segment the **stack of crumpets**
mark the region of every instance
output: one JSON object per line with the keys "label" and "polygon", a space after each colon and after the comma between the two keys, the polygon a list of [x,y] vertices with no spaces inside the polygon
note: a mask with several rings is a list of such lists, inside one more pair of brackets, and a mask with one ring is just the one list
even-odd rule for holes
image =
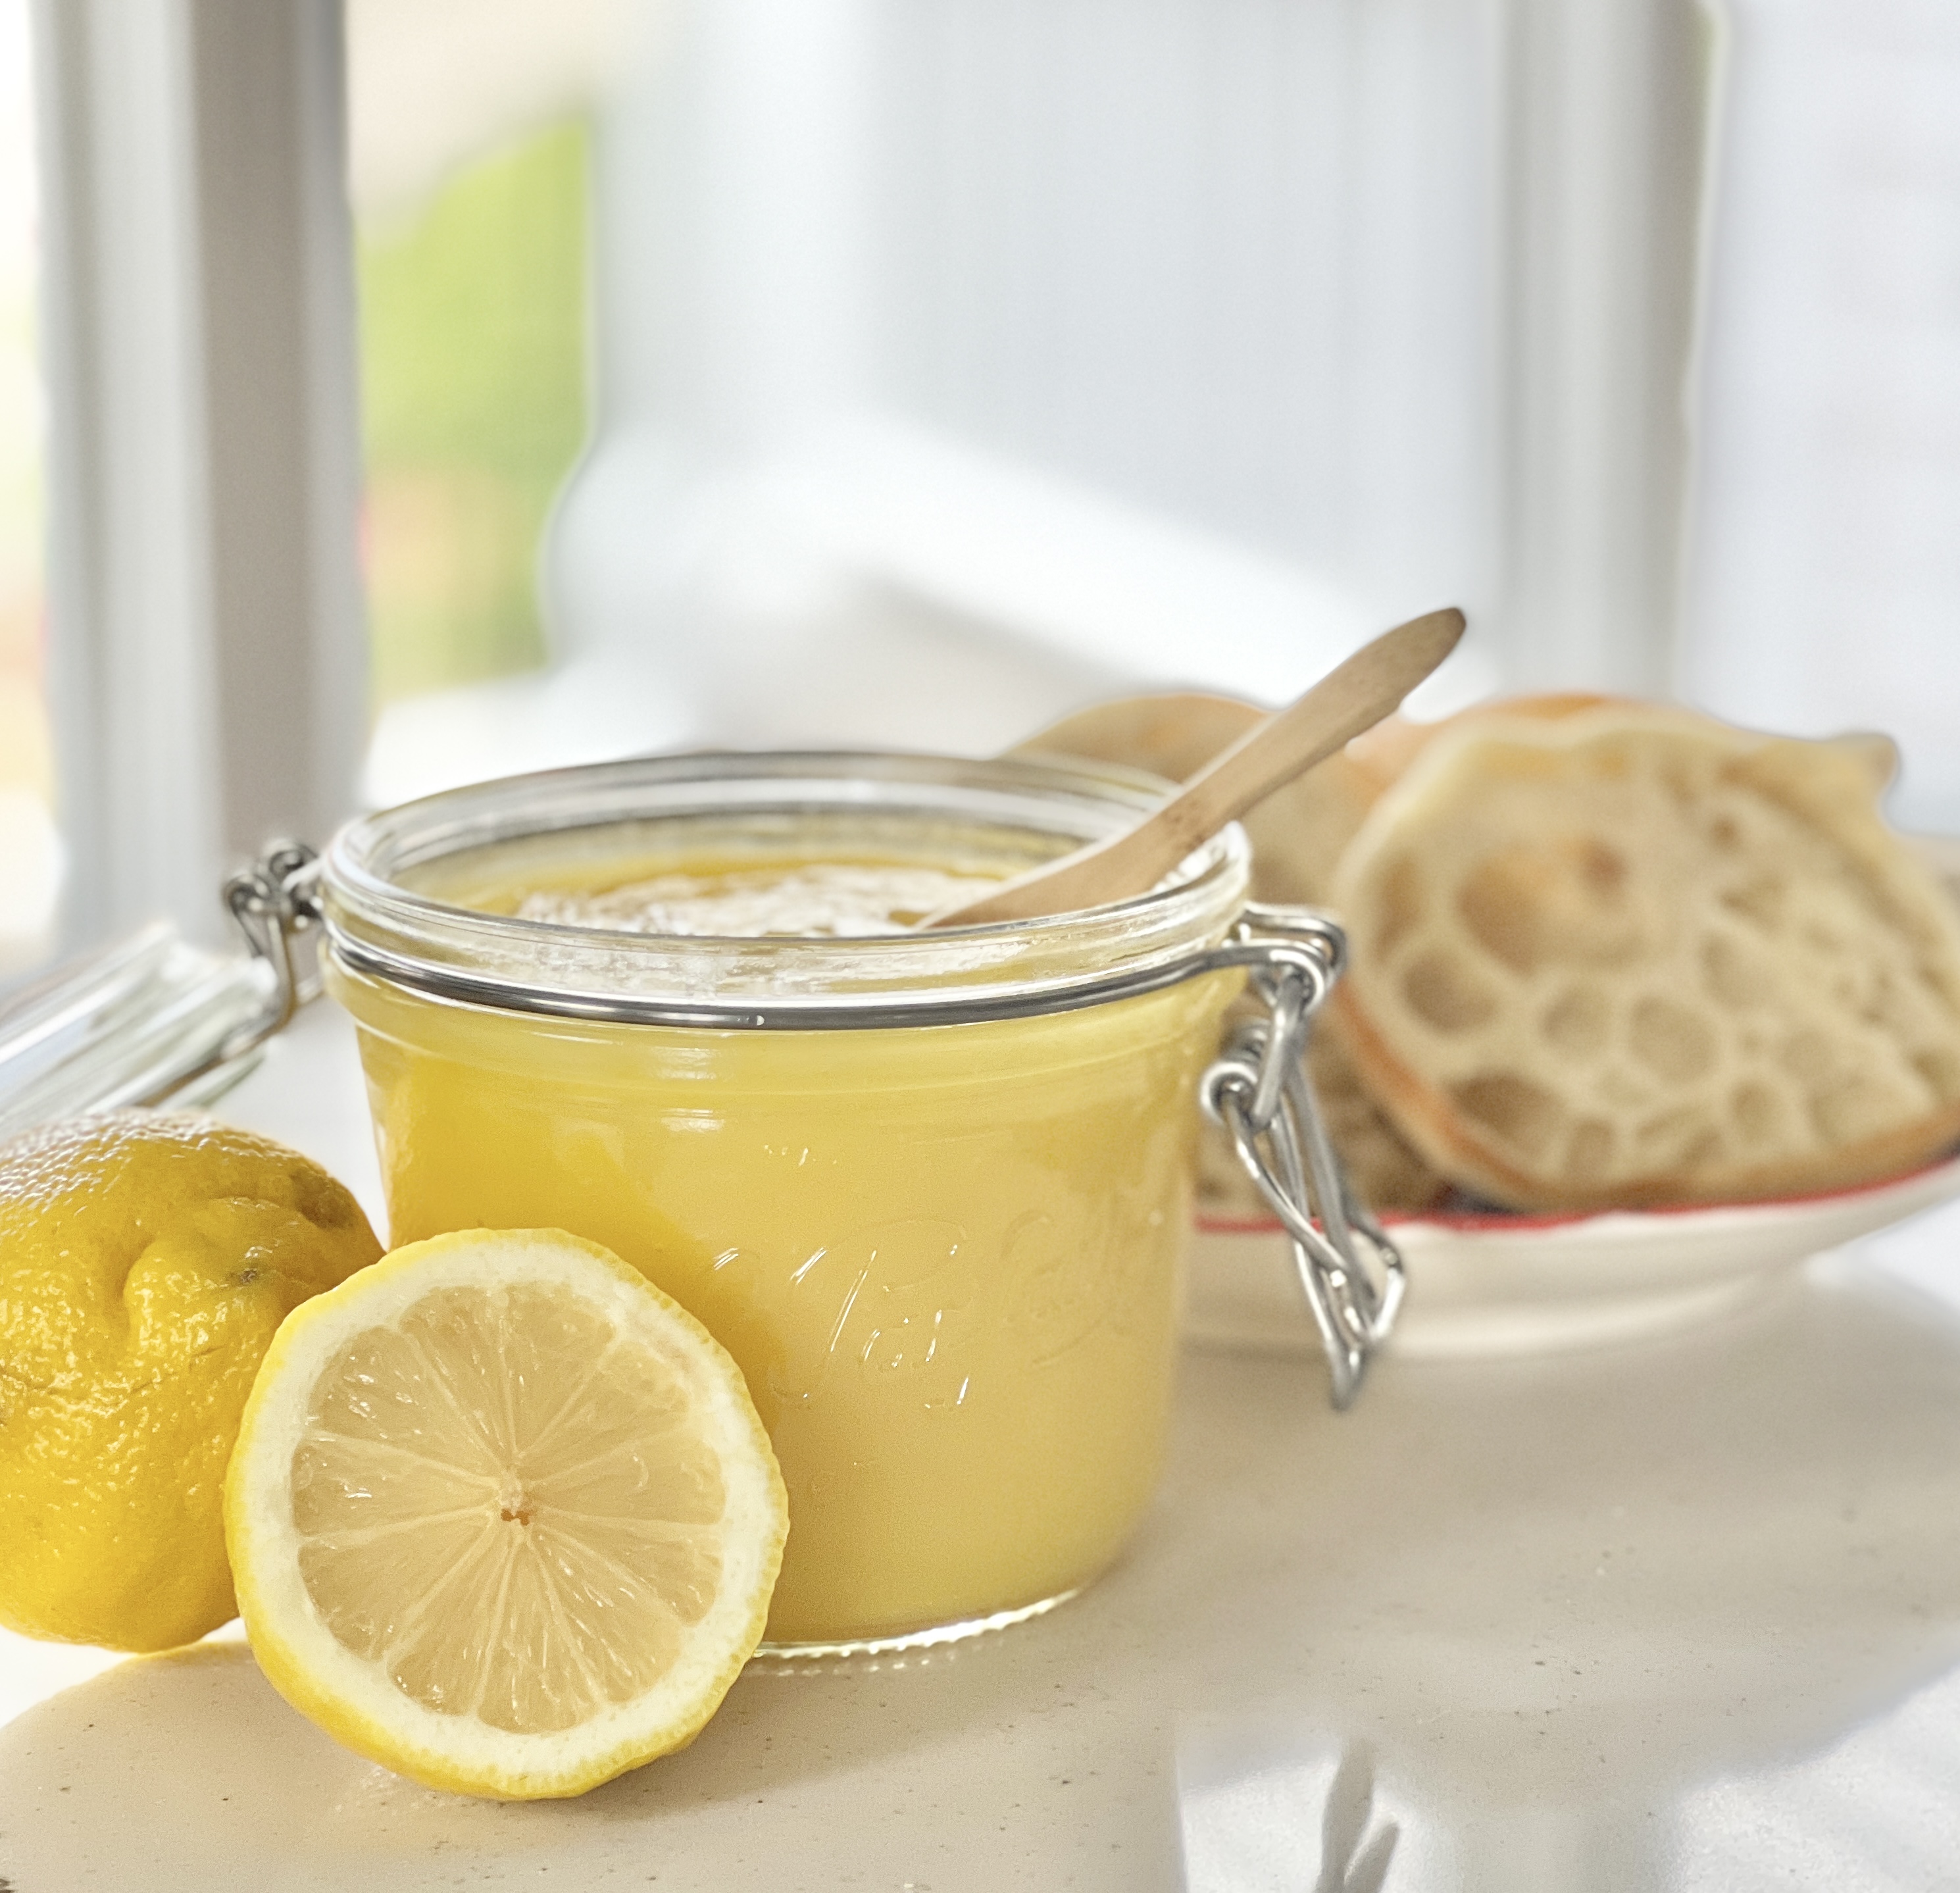
{"label": "stack of crumpets", "polygon": [[[1895,758],[1883,738],[1800,740],[1745,731],[1676,707],[1565,695],[1485,705],[1434,726],[1393,720],[1263,805],[1246,824],[1255,845],[1256,895],[1328,906],[1348,927],[1353,954],[1310,1062],[1335,1141],[1364,1196],[1384,1211],[1427,1208],[1452,1186],[1501,1207],[1545,1211],[1744,1200],[1850,1188],[1913,1168],[1960,1140],[1960,912],[1925,863],[1879,812]],[[1026,745],[1187,775],[1260,714],[1226,698],[1140,699],[1086,712]],[[1206,1209],[1214,1214],[1252,1211],[1228,1150],[1208,1158]],[[1189,702],[1204,705],[1205,752],[1180,752],[1163,735]]]}

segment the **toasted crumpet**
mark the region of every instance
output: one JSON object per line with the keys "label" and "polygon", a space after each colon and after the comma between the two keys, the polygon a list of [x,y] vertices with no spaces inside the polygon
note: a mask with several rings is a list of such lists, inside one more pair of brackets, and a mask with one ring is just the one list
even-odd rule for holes
{"label": "toasted crumpet", "polygon": [[[1586,692],[1563,692],[1484,700],[1437,722],[1423,724],[1399,717],[1389,719],[1349,746],[1348,755],[1366,767],[1376,783],[1376,795],[1401,775],[1433,739],[1495,717],[1555,721],[1597,710],[1619,708],[1656,718],[1678,717],[1690,729],[1708,721],[1701,714],[1675,705]],[[1901,763],[1897,742],[1882,732],[1857,731],[1820,740],[1860,765],[1868,776],[1873,794],[1881,794],[1896,778]]]}
{"label": "toasted crumpet", "polygon": [[1545,1209],[1746,1198],[1857,1185],[1923,1161],[1960,1137],[1960,920],[1935,879],[1877,813],[1883,757],[1866,739],[1826,743],[1759,736],[1672,708],[1607,702],[1554,717],[1484,711],[1437,732],[1372,812],[1344,857],[1333,893],[1354,950],[1336,1000],[1358,1064],[1413,1142],[1438,1169],[1502,1204]]}

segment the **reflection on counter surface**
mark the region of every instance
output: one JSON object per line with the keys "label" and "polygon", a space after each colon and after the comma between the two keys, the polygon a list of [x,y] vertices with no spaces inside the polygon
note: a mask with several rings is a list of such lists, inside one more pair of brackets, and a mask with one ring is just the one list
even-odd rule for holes
{"label": "reflection on counter surface", "polygon": [[[1568,1893],[1570,1889],[1930,1887],[1951,1880],[1960,1711],[1960,1322],[1871,1268],[1834,1261],[1729,1321],[1669,1338],[1534,1361],[1382,1364],[1364,1402],[1335,1419],[1315,1370],[1296,1360],[1188,1354],[1163,1496],[1129,1554],[1103,1583],[1060,1611],[998,1637],[904,1656],[753,1669],[692,1749],[574,1802],[506,1809],[426,1793],[342,1753],[275,1699],[241,1651],[219,1648],[124,1665],[33,1710],[0,1734],[0,1872],[24,1888],[70,1885],[85,1865],[103,1882],[165,1888],[275,1876],[282,1888],[419,1888],[435,1863],[485,1885],[657,1870],[660,1887],[779,1889],[789,1860],[805,1882],[966,1889],[1041,1887]],[[1926,1225],[1949,1274],[1960,1226]]]}

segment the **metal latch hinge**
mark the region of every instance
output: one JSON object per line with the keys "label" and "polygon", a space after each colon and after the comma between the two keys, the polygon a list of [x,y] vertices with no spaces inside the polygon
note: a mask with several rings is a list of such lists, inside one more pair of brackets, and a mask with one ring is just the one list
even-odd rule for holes
{"label": "metal latch hinge", "polygon": [[1345,965],[1345,937],[1335,922],[1311,909],[1253,906],[1241,928],[1242,959],[1265,1016],[1242,1021],[1201,1082],[1204,1110],[1229,1134],[1239,1160],[1289,1233],[1302,1288],[1329,1362],[1333,1405],[1344,1409],[1356,1395],[1373,1353],[1389,1336],[1407,1283],[1402,1255],[1351,1187],[1327,1132],[1304,1063],[1313,1023]]}

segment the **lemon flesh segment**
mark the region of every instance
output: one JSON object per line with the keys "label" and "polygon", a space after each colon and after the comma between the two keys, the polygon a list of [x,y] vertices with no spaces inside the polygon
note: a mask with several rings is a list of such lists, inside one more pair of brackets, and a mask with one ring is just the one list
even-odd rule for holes
{"label": "lemon flesh segment", "polygon": [[574,1793],[689,1741],[711,1715],[761,1637],[788,1523],[784,1487],[737,1368],[695,1321],[608,1252],[555,1232],[473,1233],[439,1237],[398,1252],[282,1328],[247,1411],[227,1491],[227,1522],[241,1608],[261,1665],[283,1694],[351,1747],[431,1786],[511,1798]]}

